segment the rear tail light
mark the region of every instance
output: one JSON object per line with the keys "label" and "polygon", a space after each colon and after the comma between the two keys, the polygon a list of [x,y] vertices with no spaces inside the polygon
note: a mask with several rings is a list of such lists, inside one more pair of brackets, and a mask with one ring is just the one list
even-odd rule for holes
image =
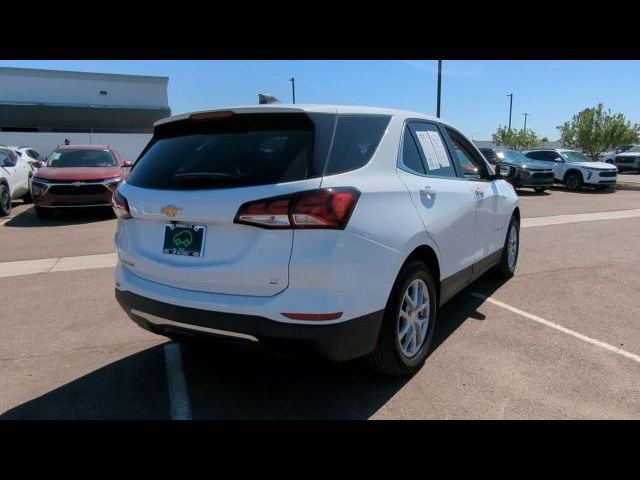
{"label": "rear tail light", "polygon": [[119,219],[124,219],[133,218],[131,216],[127,199],[120,192],[116,190],[112,197],[112,205],[114,212]]}
{"label": "rear tail light", "polygon": [[235,218],[235,223],[245,224],[264,228],[277,229],[344,229],[346,226],[358,200],[360,192],[354,188],[347,187],[321,189],[299,192],[289,195],[269,198],[246,203],[241,206]]}

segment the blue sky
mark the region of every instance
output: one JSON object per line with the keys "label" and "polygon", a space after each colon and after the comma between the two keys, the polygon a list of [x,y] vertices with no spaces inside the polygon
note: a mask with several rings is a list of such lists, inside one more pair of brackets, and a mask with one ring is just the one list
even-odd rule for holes
{"label": "blue sky", "polygon": [[[436,115],[437,62],[429,60],[403,61],[268,61],[129,61],[53,61],[0,61],[1,66],[169,76],[169,102],[174,114],[196,110],[257,102],[257,93],[270,93],[285,101],[291,101],[290,77],[296,77],[296,99],[298,103],[332,103],[383,106],[413,110]],[[640,61],[504,61],[475,61],[443,61],[443,75],[441,116],[456,125],[466,134],[476,140],[488,140],[499,124],[507,125],[509,101],[505,94],[514,93],[512,127],[523,127],[523,112],[529,112],[527,127],[553,140],[559,137],[555,127],[580,110],[602,102],[615,112],[623,112],[632,122],[640,122]]]}

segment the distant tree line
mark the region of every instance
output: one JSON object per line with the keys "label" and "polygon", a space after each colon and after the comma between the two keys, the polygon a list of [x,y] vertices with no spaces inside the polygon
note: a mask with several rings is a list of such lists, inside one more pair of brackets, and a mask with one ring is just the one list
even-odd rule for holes
{"label": "distant tree line", "polygon": [[[557,127],[560,133],[560,141],[564,146],[580,150],[590,155],[595,160],[604,152],[625,144],[636,143],[640,142],[640,124],[633,124],[620,113],[613,113],[609,110],[605,110],[601,102],[595,107],[585,109],[576,114],[568,121]],[[546,137],[541,138],[531,129],[510,129],[504,126],[500,126],[492,136],[492,141],[497,145],[519,150],[523,150],[538,147],[549,141]]]}

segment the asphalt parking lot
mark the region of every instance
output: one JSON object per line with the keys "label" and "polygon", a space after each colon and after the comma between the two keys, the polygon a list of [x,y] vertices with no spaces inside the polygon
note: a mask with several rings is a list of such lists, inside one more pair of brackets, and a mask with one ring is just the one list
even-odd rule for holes
{"label": "asphalt parking lot", "polygon": [[[306,360],[270,356],[259,350],[191,345],[179,347],[134,325],[116,304],[113,292],[113,238],[116,222],[108,213],[77,213],[44,221],[37,218],[31,206],[16,203],[11,219],[0,219],[0,416],[4,419],[401,419],[640,418],[640,261],[640,190],[571,193],[559,187],[544,195],[522,192],[520,198],[523,220],[521,252],[516,276],[504,285],[486,276],[473,284],[439,311],[434,349],[424,368],[412,378],[391,380],[374,377],[360,361],[330,365]],[[629,174],[631,182],[640,175]]]}

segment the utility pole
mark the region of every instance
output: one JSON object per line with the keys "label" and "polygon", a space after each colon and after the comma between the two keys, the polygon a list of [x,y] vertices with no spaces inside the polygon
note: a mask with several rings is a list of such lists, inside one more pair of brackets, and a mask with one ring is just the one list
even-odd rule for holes
{"label": "utility pole", "polygon": [[292,84],[292,92],[293,104],[297,103],[296,102],[295,97],[295,78],[293,77],[289,80]]}
{"label": "utility pole", "polygon": [[509,132],[511,128],[512,109],[512,107],[513,93],[505,95],[509,97],[510,97],[510,101],[509,116],[509,121],[508,126]]}
{"label": "utility pole", "polygon": [[524,125],[524,131],[526,135],[527,116],[530,114],[525,112],[524,114],[523,112],[524,118],[525,116]]}
{"label": "utility pole", "polygon": [[442,64],[442,60],[438,60],[438,74],[437,95],[437,118],[440,118],[441,92],[441,82]]}

